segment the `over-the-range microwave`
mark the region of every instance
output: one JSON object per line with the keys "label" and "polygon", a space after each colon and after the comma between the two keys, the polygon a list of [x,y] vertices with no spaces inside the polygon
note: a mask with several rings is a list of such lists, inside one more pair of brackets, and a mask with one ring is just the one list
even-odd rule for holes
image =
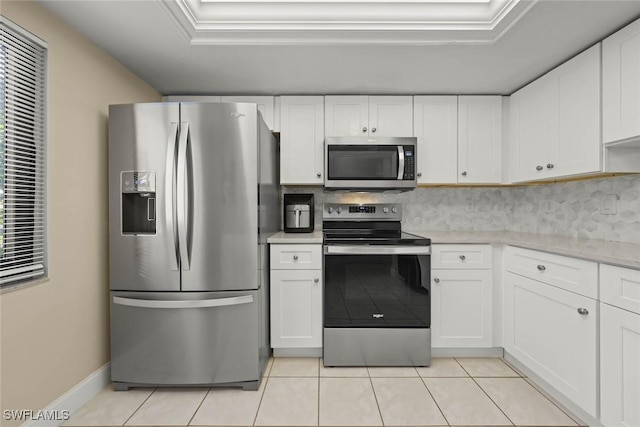
{"label": "over-the-range microwave", "polygon": [[355,136],[353,137],[325,137],[324,187],[330,190],[365,190],[373,191],[398,190],[403,191],[410,190],[416,187],[416,153],[417,137],[365,137]]}

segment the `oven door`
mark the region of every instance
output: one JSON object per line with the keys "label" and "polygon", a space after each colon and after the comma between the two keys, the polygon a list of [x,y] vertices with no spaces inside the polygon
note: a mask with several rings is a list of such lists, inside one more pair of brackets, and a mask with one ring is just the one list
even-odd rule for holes
{"label": "oven door", "polygon": [[430,246],[342,245],[325,245],[324,252],[324,293],[324,328],[430,328]]}

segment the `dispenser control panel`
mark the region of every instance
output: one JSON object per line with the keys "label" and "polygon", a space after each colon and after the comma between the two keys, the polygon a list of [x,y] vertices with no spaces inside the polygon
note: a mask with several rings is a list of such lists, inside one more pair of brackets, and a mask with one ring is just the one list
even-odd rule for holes
{"label": "dispenser control panel", "polygon": [[123,193],[144,193],[149,192],[154,193],[156,190],[156,172],[129,171],[127,172],[122,172],[122,177],[121,184]]}

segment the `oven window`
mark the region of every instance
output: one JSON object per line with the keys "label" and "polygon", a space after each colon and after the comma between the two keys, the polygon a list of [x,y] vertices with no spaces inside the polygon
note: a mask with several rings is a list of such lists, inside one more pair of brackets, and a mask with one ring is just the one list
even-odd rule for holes
{"label": "oven window", "polygon": [[325,282],[324,323],[325,327],[430,327],[430,294],[429,290],[430,278],[429,256],[403,255],[326,255],[325,260]]}
{"label": "oven window", "polygon": [[340,146],[330,145],[328,148],[328,177],[332,180],[382,180],[397,179],[398,171],[398,155],[397,146]]}

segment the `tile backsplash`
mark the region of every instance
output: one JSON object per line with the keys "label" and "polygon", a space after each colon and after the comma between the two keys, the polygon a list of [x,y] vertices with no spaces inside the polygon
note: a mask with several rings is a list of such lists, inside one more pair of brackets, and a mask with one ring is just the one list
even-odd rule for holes
{"label": "tile backsplash", "polygon": [[[400,194],[324,192],[322,188],[310,187],[282,187],[283,193],[313,193],[315,201],[315,228],[322,229],[322,203],[348,202],[359,203],[390,202],[402,203],[404,211],[403,226],[404,230],[473,231],[492,231],[507,230],[640,243],[640,175],[632,175],[554,184],[520,187],[454,188],[420,188]],[[603,207],[611,206],[612,199],[615,206],[615,213],[604,213]]]}

